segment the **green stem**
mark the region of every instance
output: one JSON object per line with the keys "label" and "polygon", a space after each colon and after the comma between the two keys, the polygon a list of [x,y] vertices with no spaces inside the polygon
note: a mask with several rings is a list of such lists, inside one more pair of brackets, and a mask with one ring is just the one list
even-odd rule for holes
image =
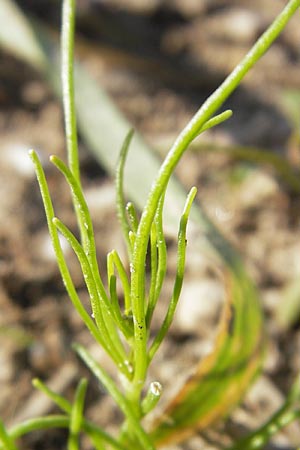
{"label": "green stem", "polygon": [[[95,321],[102,337],[102,346],[111,357],[126,376],[129,376],[127,369],[127,367],[124,362],[127,359],[126,354],[118,335],[112,320],[108,321],[103,318],[103,307],[101,310],[101,302],[103,302],[102,298],[99,296],[91,268],[88,260],[81,246],[75,237],[67,227],[58,219],[54,217],[53,223],[70,244],[76,255],[79,261],[89,294]],[[107,316],[111,317],[112,312],[111,309],[111,303],[108,301],[107,310]]]}
{"label": "green stem", "polygon": [[135,334],[135,370],[132,391],[132,396],[138,398],[146,376],[147,364],[146,348],[147,344],[147,331],[145,321],[145,298],[144,294],[145,262],[150,231],[159,200],[167,185],[171,175],[184,152],[200,130],[236,88],[247,73],[267,50],[284,28],[300,5],[300,0],[290,0],[288,4],[247,54],[241,62],[225,80],[222,84],[206,101],[179,135],[163,163],[149,194],[139,225],[136,235],[133,253],[131,280],[131,294]]}
{"label": "green stem", "polygon": [[62,15],[62,26],[61,43],[62,53],[61,74],[64,112],[65,124],[65,129],[68,153],[68,161],[70,169],[78,184],[80,184],[80,174],[78,156],[77,131],[76,120],[74,85],[74,76],[73,72],[74,62],[74,42],[75,20],[75,0],[63,0]]}
{"label": "green stem", "polygon": [[127,398],[120,392],[113,381],[110,377],[104,370],[94,359],[85,348],[78,344],[73,344],[76,351],[93,373],[104,386],[115,401],[126,418],[127,422],[130,426],[139,442],[142,446],[141,449],[146,450],[156,450],[151,442],[149,437],[142,427],[136,414]]}
{"label": "green stem", "polygon": [[[106,329],[104,338],[113,349],[114,343],[119,344],[119,352],[122,352],[122,347],[111,316],[111,306],[102,281],[99,271],[96,253],[96,247],[94,235],[93,226],[88,207],[85,200],[82,190],[69,168],[61,160],[55,156],[51,156],[50,160],[61,172],[64,176],[70,187],[76,208],[78,222],[82,225],[81,229],[82,245],[85,254],[90,266],[91,275],[86,280],[92,279],[96,286],[97,294],[99,301],[93,300],[94,294],[91,296],[92,304],[96,302],[103,316],[103,325],[102,329]],[[60,226],[60,231],[67,234],[65,236],[69,241],[77,255],[80,256],[81,250],[81,246],[63,224],[56,220],[55,221],[56,226]],[[126,372],[126,367],[121,360],[119,367]],[[84,262],[83,254],[81,259],[79,257],[80,262]],[[89,269],[87,264],[84,264],[87,270]],[[101,316],[99,314],[96,319]],[[124,351],[123,356],[125,357]]]}
{"label": "green stem", "polygon": [[129,223],[132,231],[134,234],[137,230],[138,226],[138,219],[136,211],[134,206],[132,202],[128,202],[126,206],[126,210],[128,217]]}
{"label": "green stem", "polygon": [[173,320],[175,312],[178,302],[183,282],[185,266],[185,258],[187,241],[186,240],[186,233],[188,218],[192,204],[197,192],[197,188],[193,187],[188,195],[180,222],[178,236],[177,265],[176,276],[172,296],[165,319],[149,350],[149,360],[150,362],[166,335]]}
{"label": "green stem", "polygon": [[74,402],[72,406],[70,421],[70,432],[68,442],[68,450],[80,450],[79,434],[81,430],[83,419],[83,414],[84,402],[87,386],[87,379],[82,379],[79,383],[76,390]]}
{"label": "green stem", "polygon": [[153,226],[155,229],[155,248],[151,243],[151,260],[156,258],[153,258],[152,254],[153,252],[158,261],[156,268],[154,263],[153,266],[153,271],[151,263],[151,283],[149,293],[149,299],[147,308],[146,319],[147,328],[149,331],[150,327],[152,318],[163,284],[166,273],[167,267],[167,250],[163,227],[163,209],[165,196],[163,195],[160,199],[155,216],[151,230],[151,234],[153,234]]}
{"label": "green stem", "polygon": [[124,296],[125,311],[125,315],[129,315],[131,311],[130,292],[130,287],[127,274],[123,264],[119,255],[116,250],[112,250],[111,254],[113,259],[113,262],[119,276],[122,285]]}
{"label": "green stem", "polygon": [[231,117],[233,113],[232,110],[227,110],[210,119],[198,130],[198,134],[200,134],[207,130],[216,126],[227,120]]}
{"label": "green stem", "polygon": [[12,438],[7,431],[2,421],[0,419],[0,445],[3,445],[5,449],[6,450],[18,450],[14,443]]}
{"label": "green stem", "polygon": [[[70,426],[70,417],[63,415],[51,415],[28,420],[11,428],[9,435],[11,439],[16,439],[33,431],[50,429],[57,428],[64,428],[68,429]],[[119,443],[117,441],[90,422],[84,421],[82,428],[94,443],[100,440],[106,441],[113,449],[118,450],[126,450],[126,448]],[[103,447],[95,446],[96,450],[102,450]],[[6,450],[8,449],[0,446],[0,450]]]}
{"label": "green stem", "polygon": [[[112,447],[120,450],[124,450],[122,446],[103,430],[87,420],[83,418],[82,425],[82,430],[86,432],[90,436],[92,440],[99,442],[100,440],[101,442],[105,441],[111,444]],[[46,395],[63,411],[69,416],[72,411],[72,406],[70,402],[62,396],[53,391],[39,379],[34,379],[33,382],[34,387],[38,389]],[[100,446],[100,450],[102,450],[102,446]],[[33,431],[30,428],[29,431]],[[22,434],[26,434],[26,430],[25,432]],[[25,427],[23,425],[22,429]],[[13,430],[10,432],[13,433]],[[96,448],[98,450],[97,445]]]}
{"label": "green stem", "polygon": [[129,234],[130,228],[127,217],[123,183],[124,177],[124,169],[127,156],[129,148],[133,135],[133,130],[130,130],[125,138],[121,149],[117,166],[115,178],[116,192],[116,197],[117,213],[118,217],[123,233],[125,241],[127,245],[128,254],[131,255],[131,245],[129,239]]}
{"label": "green stem", "polygon": [[43,169],[37,155],[33,150],[30,150],[29,155],[35,167],[36,174],[40,189],[45,211],[49,232],[56,257],[57,262],[61,275],[64,284],[67,292],[76,310],[94,338],[102,347],[103,344],[103,338],[96,325],[82,304],[76,290],[65,259],[60,243],[57,229],[53,222],[54,216],[54,211],[47,183]]}
{"label": "green stem", "polygon": [[128,342],[132,340],[133,333],[133,329],[130,326],[127,320],[122,317],[119,304],[117,295],[116,282],[116,277],[115,275],[111,275],[109,280],[109,284],[110,294],[112,306],[112,312],[114,320],[116,324],[125,337],[127,341]]}

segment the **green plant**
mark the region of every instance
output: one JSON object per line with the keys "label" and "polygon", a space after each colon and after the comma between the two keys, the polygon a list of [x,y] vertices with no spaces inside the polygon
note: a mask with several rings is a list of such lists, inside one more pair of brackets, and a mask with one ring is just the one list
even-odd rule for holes
{"label": "green plant", "polygon": [[[123,186],[124,165],[133,135],[131,130],[126,137],[121,152],[116,174],[117,210],[127,249],[130,274],[115,249],[107,255],[107,287],[99,271],[92,223],[81,185],[77,146],[77,133],[74,94],[73,66],[74,24],[74,0],[63,0],[62,52],[62,82],[68,157],[68,165],[53,155],[50,160],[64,176],[70,188],[80,234],[80,241],[55,215],[44,172],[36,153],[31,151],[30,156],[34,164],[43,200],[49,229],[58,264],[66,289],[75,308],[96,342],[102,347],[114,362],[121,381],[119,387],[82,345],[75,344],[74,349],[114,399],[124,416],[124,422],[117,437],[111,436],[99,427],[84,418],[84,401],[87,383],[84,379],[79,382],[73,403],[53,392],[39,380],[34,380],[34,385],[52,399],[64,413],[30,420],[7,431],[2,423],[0,427],[1,448],[11,450],[17,448],[15,442],[18,437],[33,430],[60,427],[69,429],[68,450],[80,449],[80,433],[88,434],[95,449],[154,449],[165,442],[183,439],[198,428],[204,429],[227,415],[240,400],[251,382],[260,369],[264,346],[263,320],[256,292],[233,250],[228,246],[224,260],[226,264],[224,271],[228,291],[215,349],[195,370],[193,374],[149,431],[144,430],[142,419],[156,406],[161,394],[161,385],[153,381],[145,394],[145,385],[148,368],[165,337],[172,322],[179,298],[184,276],[187,224],[197,189],[193,187],[187,197],[179,224],[177,249],[177,271],[167,313],[156,336],[150,341],[151,320],[162,290],[167,268],[167,251],[163,228],[164,197],[172,173],[189,144],[202,132],[228,119],[233,114],[229,110],[212,117],[255,63],[265,52],[300,6],[300,0],[290,0],[286,7],[237,67],[207,100],[180,134],[166,157],[154,182],[140,217],[133,203],[126,204]],[[300,411],[295,405],[299,398],[299,381],[297,380],[285,404],[269,422],[242,441],[235,444],[231,450],[260,448],[275,431],[300,415]],[[85,309],[76,291],[60,244],[59,233],[68,241],[79,261],[91,302],[91,312]],[[116,288],[117,280],[123,289],[124,307],[120,302]],[[148,268],[150,280],[149,287],[146,281]],[[150,263],[145,265],[148,254]]]}

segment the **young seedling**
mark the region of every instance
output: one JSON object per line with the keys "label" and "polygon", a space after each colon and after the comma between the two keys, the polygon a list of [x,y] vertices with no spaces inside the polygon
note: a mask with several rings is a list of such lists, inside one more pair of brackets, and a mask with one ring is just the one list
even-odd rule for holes
{"label": "young seedling", "polygon": [[[226,416],[241,399],[260,368],[264,346],[263,320],[257,294],[235,253],[228,246],[228,253],[224,257],[224,275],[227,291],[219,332],[213,352],[196,367],[193,374],[149,430],[145,430],[141,420],[156,406],[163,391],[158,379],[152,381],[148,390],[145,385],[149,366],[165,337],[173,320],[184,277],[187,225],[197,188],[192,188],[187,196],[178,228],[177,267],[173,290],[167,312],[159,330],[152,339],[150,333],[153,314],[160,299],[167,268],[167,249],[164,235],[163,214],[166,189],[176,166],[189,145],[199,134],[229,118],[233,112],[225,111],[213,116],[250,69],[266,51],[300,6],[300,0],[290,0],[284,9],[236,68],[207,100],[179,135],[162,164],[140,215],[132,203],[126,203],[124,191],[124,167],[133,132],[129,132],[125,138],[116,173],[117,211],[127,249],[128,261],[123,261],[114,248],[107,256],[107,273],[104,278],[99,270],[92,222],[81,184],[78,158],[73,69],[75,0],[63,0],[62,52],[62,85],[68,160],[68,165],[54,155],[50,160],[62,174],[70,188],[80,235],[79,241],[72,232],[55,214],[45,175],[37,154],[32,149],[30,156],[34,164],[47,218],[49,231],[62,278],[72,303],[94,339],[105,351],[114,363],[120,380],[119,385],[82,345],[74,343],[74,349],[114,400],[123,414],[124,420],[118,436],[111,436],[98,426],[84,418],[84,402],[87,385],[86,380],[80,380],[72,403],[53,392],[39,380],[34,380],[34,386],[44,392],[62,410],[62,414],[33,419],[8,430],[0,423],[0,449],[17,450],[16,438],[34,430],[61,427],[69,429],[68,450],[80,450],[80,433],[84,433],[90,438],[93,448],[101,450],[110,448],[122,450],[152,450],[165,443],[182,440],[198,429],[205,429]],[[300,416],[299,409],[293,407],[299,398],[299,390],[296,382],[285,405],[272,420],[231,450],[260,448],[275,431],[285,423]],[[60,234],[67,240],[79,261],[90,300],[90,310],[85,308],[75,288],[59,239]],[[123,304],[118,296],[117,279],[123,290]],[[146,283],[149,268],[150,283]],[[150,265],[146,269],[147,256]],[[127,262],[131,269],[127,273]]]}

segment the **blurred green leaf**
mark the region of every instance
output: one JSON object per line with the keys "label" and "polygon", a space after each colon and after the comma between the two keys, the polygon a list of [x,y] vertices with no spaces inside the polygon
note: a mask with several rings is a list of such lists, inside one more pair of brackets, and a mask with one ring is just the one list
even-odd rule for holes
{"label": "blurred green leaf", "polygon": [[288,329],[294,325],[299,320],[300,316],[300,281],[298,278],[291,281],[283,291],[281,296],[281,300],[278,305],[276,309],[276,317],[277,321],[281,328]]}
{"label": "blurred green leaf", "polygon": [[281,94],[281,101],[286,110],[286,111],[291,122],[293,126],[299,130],[300,126],[300,90],[298,89],[284,89]]}
{"label": "blurred green leaf", "polygon": [[1,0],[0,5],[0,45],[6,50],[12,53],[16,56],[24,60],[35,67],[39,70],[43,70],[45,66],[46,62],[45,56],[38,42],[38,37],[36,36],[34,28],[30,26],[28,21],[13,1],[9,0]]}
{"label": "blurred green leaf", "polygon": [[[300,181],[299,172],[291,165],[287,159],[268,150],[261,148],[246,146],[235,145],[229,146],[225,146],[213,144],[200,144],[198,143],[193,146],[196,151],[209,152],[218,152],[227,154],[237,160],[246,161],[254,163],[257,165],[267,165],[273,168],[275,171],[295,193],[300,193]],[[245,174],[246,170],[245,165],[243,168]]]}

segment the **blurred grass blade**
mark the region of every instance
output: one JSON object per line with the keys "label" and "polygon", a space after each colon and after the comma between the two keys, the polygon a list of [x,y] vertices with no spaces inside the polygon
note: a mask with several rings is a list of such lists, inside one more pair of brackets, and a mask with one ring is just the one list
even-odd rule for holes
{"label": "blurred grass blade", "polygon": [[265,424],[248,437],[242,440],[232,447],[225,450],[258,450],[266,447],[266,445],[275,434],[296,420],[300,419],[300,409],[289,411],[282,409],[274,414]]}
{"label": "blurred grass blade", "polygon": [[281,296],[281,300],[278,304],[275,309],[275,316],[279,325],[281,329],[286,330],[290,329],[294,324],[299,323],[300,313],[300,279],[296,278],[291,280],[283,290]]}
{"label": "blurred grass blade", "polygon": [[269,441],[272,436],[292,422],[300,418],[299,399],[300,401],[300,377],[298,375],[289,392],[283,405],[260,427],[256,429],[247,436],[241,439],[232,446],[225,449],[227,450],[257,450],[263,448]]}
{"label": "blurred grass blade", "polygon": [[14,2],[10,0],[1,0],[0,5],[0,44],[3,48],[12,53],[17,57],[24,60],[39,70],[43,70],[46,64],[47,59],[42,49],[38,43],[35,31],[29,24],[25,17]]}
{"label": "blurred grass blade", "polygon": [[14,443],[12,438],[9,435],[2,421],[0,419],[0,443],[4,445],[5,446],[5,450],[18,450]]}
{"label": "blurred grass blade", "polygon": [[[88,147],[94,154],[96,158],[112,177],[115,173],[120,149],[128,132],[132,127],[112,102],[108,96],[80,64],[75,65],[76,106],[79,131]],[[60,73],[59,40],[54,38],[42,24],[35,21],[30,21],[17,7],[12,0],[0,0],[0,46],[14,54],[39,71],[50,84],[55,93],[60,96]],[[160,165],[160,160],[145,143],[139,134],[136,133],[130,144],[124,176],[124,187],[129,198],[139,209],[143,207],[153,180],[158,172]],[[185,201],[186,194],[174,176],[170,181],[166,203],[167,208],[165,222],[171,232],[176,236],[178,220],[181,214],[181,208]],[[20,24],[18,32],[23,34],[19,39],[15,39],[15,34],[6,28],[4,23],[13,23]],[[26,51],[22,48],[26,45]],[[200,219],[201,223],[206,219]]]}
{"label": "blurred grass blade", "polygon": [[204,358],[180,390],[170,402],[158,419],[151,434],[156,444],[167,444],[180,441],[199,430],[206,429],[217,421],[225,418],[240,401],[260,368],[264,349],[262,331],[262,317],[255,290],[240,268],[235,271],[227,272],[225,282],[228,289],[214,349],[208,356]]}
{"label": "blurred grass blade", "polygon": [[[70,425],[70,418],[66,415],[51,414],[46,416],[29,419],[11,428],[9,432],[12,439],[17,439],[31,432],[36,432],[40,430],[44,430],[56,428],[64,428],[69,429]],[[94,445],[95,450],[102,450],[104,446],[100,443],[104,441],[108,443],[112,449],[121,450],[127,450],[113,438],[95,425],[85,420],[82,428],[84,432],[89,435]],[[0,450],[9,450],[5,448],[0,445]]]}
{"label": "blurred grass blade", "polygon": [[293,167],[289,161],[285,157],[276,154],[266,149],[248,146],[235,145],[229,146],[225,146],[214,144],[196,142],[191,145],[195,151],[208,152],[217,152],[229,155],[237,160],[242,160],[252,162],[258,165],[267,165],[273,168],[275,171],[295,193],[300,193],[300,182],[298,170]]}
{"label": "blurred grass blade", "polygon": [[286,88],[282,91],[280,99],[290,120],[291,124],[297,131],[299,136],[300,120],[300,111],[299,107],[300,101],[300,90],[298,89]]}

